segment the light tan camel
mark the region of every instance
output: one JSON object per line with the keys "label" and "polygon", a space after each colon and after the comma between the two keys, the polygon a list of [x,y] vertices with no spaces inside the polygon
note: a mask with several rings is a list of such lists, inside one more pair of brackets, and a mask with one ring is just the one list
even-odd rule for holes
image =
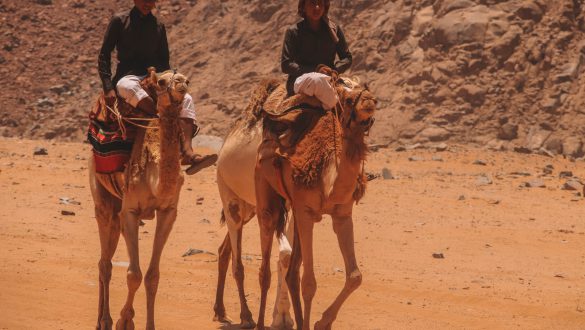
{"label": "light tan camel", "polygon": [[[312,301],[317,289],[313,263],[313,227],[315,222],[319,222],[324,214],[331,214],[333,226],[345,264],[346,276],[345,286],[332,304],[325,311],[320,321],[315,324],[315,329],[330,329],[343,303],[361,284],[362,276],[358,268],[355,256],[352,213],[353,205],[365,194],[365,183],[363,167],[367,151],[365,137],[373,123],[377,100],[367,89],[348,79],[340,78],[335,85],[339,98],[339,104],[336,109],[325,113],[305,129],[305,132],[293,149],[287,148],[279,139],[287,135],[276,136],[264,130],[264,137],[259,150],[255,173],[256,205],[261,234],[262,262],[260,270],[261,298],[258,327],[264,329],[264,310],[271,276],[270,267],[271,244],[274,233],[282,230],[284,217],[281,210],[285,200],[290,203],[294,218],[294,244],[286,280],[289,288],[298,329],[309,330]],[[299,271],[302,256],[303,265],[302,292],[304,303],[304,315],[301,309]],[[270,96],[264,109],[270,109]]]}
{"label": "light tan camel", "polygon": [[[254,182],[254,175],[257,151],[262,139],[262,123],[251,112],[267,95],[265,91],[259,99],[254,95],[244,114],[246,116],[237,122],[228,135],[219,154],[217,165],[217,181],[223,208],[221,221],[227,223],[228,233],[219,249],[217,294],[214,308],[216,321],[225,322],[231,322],[226,313],[223,298],[225,281],[231,254],[232,264],[232,272],[238,287],[241,308],[240,317],[240,328],[255,328],[255,323],[246,301],[244,287],[244,270],[241,246],[243,226],[254,217],[256,201]],[[279,278],[276,302],[274,307],[272,329],[291,328],[294,324],[290,314],[290,303],[288,297],[288,289],[284,279],[290,258],[291,248],[285,235],[279,238],[280,253],[278,266]]]}
{"label": "light tan camel", "polygon": [[120,318],[116,324],[116,329],[134,329],[133,317],[135,313],[133,307],[134,298],[143,278],[139,262],[138,231],[140,219],[153,219],[156,211],[157,221],[152,254],[149,267],[144,278],[147,297],[147,318],[146,329],[155,329],[154,316],[154,305],[160,276],[159,267],[162,252],[177,215],[177,206],[180,190],[184,180],[180,170],[180,137],[179,114],[181,101],[187,92],[188,80],[184,75],[167,71],[158,75],[151,69],[149,78],[157,93],[157,109],[160,119],[159,129],[140,131],[136,140],[128,166],[124,173],[104,174],[96,173],[93,157],[89,161],[90,186],[95,206],[95,213],[99,231],[101,247],[101,257],[99,263],[99,300],[97,330],[113,329],[109,305],[109,286],[112,269],[111,261],[116,249],[120,233],[124,236],[129,258],[127,277],[128,294],[126,302],[120,314]]}

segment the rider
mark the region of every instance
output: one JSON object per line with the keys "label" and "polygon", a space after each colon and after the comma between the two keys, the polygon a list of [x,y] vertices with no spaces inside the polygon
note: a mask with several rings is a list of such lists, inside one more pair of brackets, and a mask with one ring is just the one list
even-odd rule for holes
{"label": "rider", "polygon": [[[112,104],[117,96],[116,91],[130,105],[152,115],[156,115],[156,106],[153,100],[140,86],[140,81],[146,76],[148,67],[155,67],[158,73],[170,69],[169,58],[169,51],[165,26],[153,15],[152,11],[156,6],[156,0],[134,0],[134,7],[128,12],[116,14],[111,20],[105,34],[98,61],[98,70],[102,83],[105,99],[108,104]],[[196,116],[192,96],[186,93],[183,101],[181,113],[182,143],[182,165],[191,165],[186,171],[187,174],[193,174],[206,167],[214,164],[217,159],[217,155],[200,156],[194,153],[191,145],[191,141],[196,131]],[[111,64],[111,53],[115,48],[117,51],[118,63],[115,75],[112,79]]]}
{"label": "rider", "polygon": [[[331,69],[341,74],[351,67],[352,61],[352,56],[341,27],[329,20],[328,15],[331,0],[299,0],[298,7],[298,15],[304,19],[288,28],[285,35],[281,58],[281,66],[283,73],[288,74],[287,91],[289,96],[300,93],[317,97],[326,109],[330,109],[334,107],[337,101],[337,94],[329,82],[331,78],[323,73],[331,74]],[[335,62],[336,54],[340,59]]]}

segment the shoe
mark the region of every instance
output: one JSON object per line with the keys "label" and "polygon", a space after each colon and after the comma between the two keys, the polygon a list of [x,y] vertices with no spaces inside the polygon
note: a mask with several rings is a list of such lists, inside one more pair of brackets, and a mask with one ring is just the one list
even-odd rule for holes
{"label": "shoe", "polygon": [[212,154],[210,155],[206,155],[192,161],[190,166],[184,171],[188,175],[192,175],[207,167],[211,166],[217,162],[218,158],[217,154]]}

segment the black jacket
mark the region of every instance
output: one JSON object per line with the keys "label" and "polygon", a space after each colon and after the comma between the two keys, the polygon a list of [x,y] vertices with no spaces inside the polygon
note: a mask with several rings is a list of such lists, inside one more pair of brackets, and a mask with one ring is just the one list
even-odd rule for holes
{"label": "black jacket", "polygon": [[[104,91],[112,90],[119,79],[126,75],[146,75],[148,67],[153,66],[160,72],[170,69],[169,60],[169,50],[165,26],[152,14],[145,16],[135,7],[128,12],[115,15],[111,20],[107,29],[99,55],[98,64],[98,69]],[[115,48],[117,52],[118,63],[115,75],[112,79],[111,64],[111,53]]]}
{"label": "black jacket", "polygon": [[[288,74],[287,87],[290,95],[294,94],[293,88],[295,79],[303,74],[315,71],[316,67],[320,64],[324,64],[341,73],[350,68],[352,63],[352,56],[341,27],[330,24],[338,39],[337,44],[333,39],[328,25],[324,20],[319,31],[313,31],[310,27],[308,22],[303,19],[294,25],[288,28],[285,35],[281,58],[281,67],[283,72]],[[336,55],[340,58],[335,63]]]}

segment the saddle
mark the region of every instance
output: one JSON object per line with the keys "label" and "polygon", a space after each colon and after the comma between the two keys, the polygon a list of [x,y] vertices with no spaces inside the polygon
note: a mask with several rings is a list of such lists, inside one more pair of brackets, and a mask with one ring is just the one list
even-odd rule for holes
{"label": "saddle", "polygon": [[321,177],[324,170],[339,153],[341,149],[341,128],[332,111],[325,111],[322,107],[320,101],[314,97],[303,95],[295,95],[287,98],[285,85],[279,85],[268,97],[262,106],[257,109],[258,115],[262,119],[263,127],[263,141],[259,150],[261,159],[275,158],[286,159],[291,165],[293,169],[293,180],[296,184],[307,187],[313,187]]}
{"label": "saddle", "polygon": [[[114,106],[107,105],[105,100],[104,93],[100,92],[89,114],[89,124],[87,137],[89,142],[92,146],[96,168],[96,172],[105,174],[123,171],[129,159],[138,130],[137,126],[131,125],[127,125],[120,120],[118,114],[126,118],[151,118],[151,117],[133,107],[118,96]],[[152,97],[156,100],[156,91],[147,77],[141,83],[144,90]]]}

